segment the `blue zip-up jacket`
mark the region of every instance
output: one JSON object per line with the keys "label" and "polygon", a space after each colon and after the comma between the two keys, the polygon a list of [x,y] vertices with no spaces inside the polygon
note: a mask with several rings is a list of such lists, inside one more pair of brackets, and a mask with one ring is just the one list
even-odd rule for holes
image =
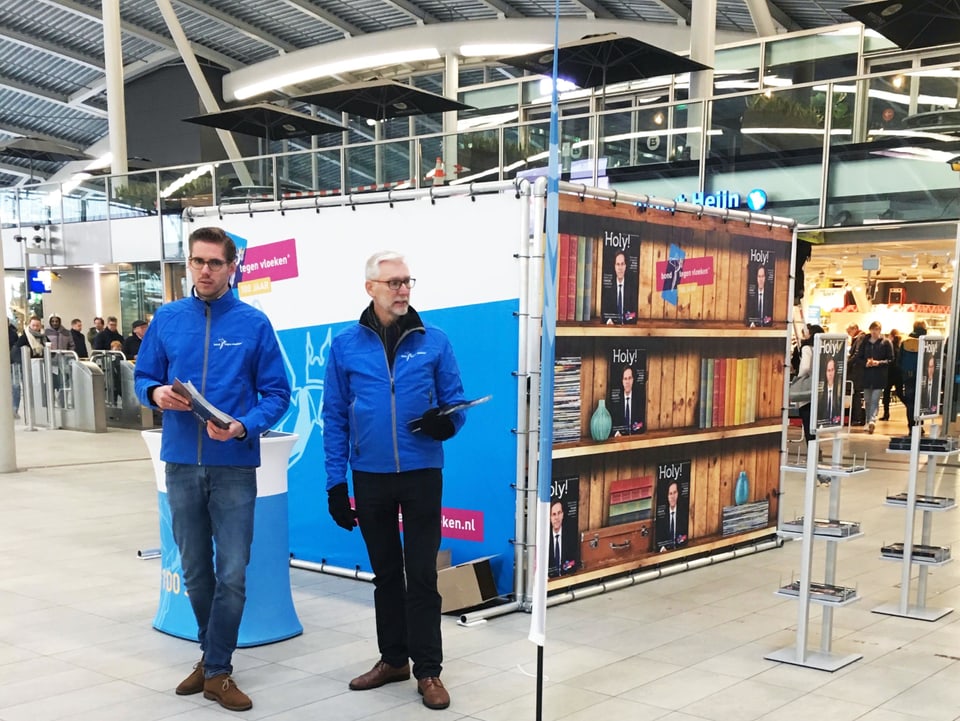
{"label": "blue zip-up jacket", "polygon": [[209,438],[204,425],[191,412],[164,412],[160,460],[183,464],[258,467],[260,463],[260,435],[279,420],[287,408],[290,400],[290,387],[274,330],[264,313],[241,301],[229,292],[209,303],[195,296],[163,305],[159,308],[144,337],[135,366],[135,386],[137,395],[142,405],[151,406],[147,393],[155,386],[172,384],[175,379],[190,381],[212,404],[240,421],[247,430],[243,440],[217,441]]}
{"label": "blue zip-up jacket", "polygon": [[[392,473],[443,467],[443,444],[420,432],[411,432],[407,426],[409,421],[420,417],[431,407],[465,401],[459,370],[450,343],[444,331],[432,326],[425,326],[414,309],[409,307],[397,345],[393,368],[388,367],[387,353],[379,334],[366,320],[366,314],[373,311],[368,307],[359,323],[344,330],[334,338],[327,363],[322,412],[327,490],[347,481],[347,468],[374,473]],[[462,428],[466,413],[460,411],[450,415],[456,430]]]}

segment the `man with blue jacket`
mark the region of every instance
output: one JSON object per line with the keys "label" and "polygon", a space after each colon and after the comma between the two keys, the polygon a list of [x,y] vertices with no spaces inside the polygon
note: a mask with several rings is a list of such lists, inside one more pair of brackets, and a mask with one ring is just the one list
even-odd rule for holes
{"label": "man with blue jacket", "polygon": [[[177,695],[200,694],[232,711],[244,711],[253,704],[232,680],[232,660],[245,601],[245,575],[252,542],[257,491],[256,470],[260,463],[260,435],[278,421],[289,404],[290,390],[275,333],[265,314],[234,297],[229,282],[236,269],[237,249],[232,239],[220,228],[208,227],[195,230],[189,237],[189,264],[194,286],[192,296],[160,307],[143,338],[135,369],[135,387],[140,403],[164,410],[161,450],[174,537],[180,551],[185,585],[198,625],[202,656],[191,674],[176,687]],[[171,388],[176,379],[190,381],[209,402],[234,418],[225,428],[199,420],[191,411],[190,401]]]}
{"label": "man with blue jacket", "polygon": [[[367,690],[410,678],[410,659],[424,705],[435,710],[449,707],[450,697],[439,678],[443,664],[440,622],[441,597],[437,589],[436,558],[440,543],[443,451],[441,442],[453,436],[464,422],[464,411],[442,414],[443,407],[465,400],[459,370],[449,341],[443,330],[424,324],[408,301],[415,282],[402,255],[385,250],[367,259],[365,288],[372,301],[355,324],[334,338],[327,365],[322,415],[329,512],[336,523],[349,532],[358,524],[374,571],[376,625],[380,658],[371,670],[350,681],[351,690]],[[352,471],[356,510],[351,508],[347,480],[347,465]],[[401,543],[399,516],[402,508],[403,538]]]}

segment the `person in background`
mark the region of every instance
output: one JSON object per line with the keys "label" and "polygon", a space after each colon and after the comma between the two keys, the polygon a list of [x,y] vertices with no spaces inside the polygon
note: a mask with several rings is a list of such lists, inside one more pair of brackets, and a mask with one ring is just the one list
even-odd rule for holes
{"label": "person in background", "polygon": [[20,362],[19,353],[16,348],[19,336],[15,327],[12,321],[8,321],[9,350],[10,356],[13,415],[15,419],[19,418],[19,408],[21,397]]}
{"label": "person in background", "polygon": [[855,361],[855,365],[863,369],[862,382],[865,399],[867,433],[872,434],[875,429],[881,393],[889,384],[888,368],[893,359],[893,352],[891,344],[882,334],[880,321],[872,321],[869,326],[869,333],[859,345]]}
{"label": "person in background", "polygon": [[850,339],[849,350],[847,360],[847,379],[852,382],[853,392],[850,411],[851,417],[851,425],[864,425],[866,421],[864,407],[863,408],[864,372],[865,368],[862,361],[858,361],[858,354],[861,344],[866,337],[865,333],[861,331],[856,323],[852,323],[845,329]]}
{"label": "person in background", "polygon": [[[409,302],[414,282],[403,255],[385,250],[368,258],[365,268],[365,291],[372,299],[357,322],[334,337],[327,364],[322,416],[329,513],[338,525],[350,532],[358,522],[374,572],[376,629],[380,657],[371,670],[351,680],[348,688],[359,692],[410,679],[410,659],[424,705],[434,710],[449,707],[450,697],[439,677],[442,669],[441,598],[438,591],[436,559],[441,537],[443,442],[453,436],[465,421],[465,411],[441,415],[440,407],[465,401],[459,370],[449,339],[441,329],[425,324]],[[356,510],[351,507],[347,477],[348,465],[352,470]],[[403,507],[403,537],[401,542],[398,514]]]}
{"label": "person in background", "polygon": [[93,349],[105,351],[110,350],[112,341],[120,341],[122,349],[123,337],[117,330],[118,323],[117,318],[113,316],[108,316],[106,323],[106,327],[97,334],[93,342]]}
{"label": "person in background", "polygon": [[92,322],[93,324],[91,328],[87,333],[87,340],[90,347],[93,348],[93,344],[96,337],[105,327],[105,320],[101,317],[95,317]]}
{"label": "person in background", "polygon": [[[815,335],[824,333],[824,329],[819,324],[807,324],[802,331],[802,337],[800,345],[800,357],[797,378],[811,375],[813,368],[813,347]],[[801,419],[804,437],[807,442],[815,440],[816,436],[811,430],[811,402],[798,405],[798,413]]]}
{"label": "person in background", "polygon": [[87,348],[86,336],[82,333],[82,322],[78,317],[71,320],[71,328],[70,332],[74,343],[74,348],[79,358],[83,359],[89,356]]}
{"label": "person in background", "polygon": [[916,396],[916,379],[919,348],[919,338],[927,334],[927,329],[925,321],[919,320],[914,323],[912,332],[901,343],[899,365],[901,376],[901,391],[900,395],[906,407],[908,434],[912,432],[915,423],[914,412],[914,407]]}
{"label": "person in background", "polygon": [[50,344],[51,350],[75,350],[72,334],[67,329],[62,327],[62,322],[60,317],[56,315],[51,315],[49,319],[49,326],[45,332]]}
{"label": "person in background", "polygon": [[[291,391],[276,334],[266,314],[239,299],[229,287],[237,265],[237,249],[231,237],[219,227],[202,227],[189,234],[189,266],[194,286],[192,296],[160,306],[144,337],[134,372],[136,394],[143,405],[163,410],[161,449],[174,538],[180,550],[185,587],[198,625],[202,658],[176,689],[178,696],[201,693],[231,712],[252,709],[252,701],[234,683],[232,661],[246,598],[246,568],[250,559],[257,491],[257,469],[261,460],[260,436],[280,419],[289,405]],[[209,402],[234,418],[225,429],[209,421],[202,425],[191,411],[191,402],[171,388],[175,379],[194,382]]]}
{"label": "person in background", "polygon": [[889,412],[891,396],[891,390],[902,402],[901,389],[901,375],[899,365],[899,359],[901,340],[900,332],[896,328],[892,328],[887,336],[893,351],[893,360],[889,366],[888,385],[884,388],[882,401],[883,405],[883,414],[879,420],[884,421],[889,421]]}
{"label": "person in background", "polygon": [[145,321],[139,319],[133,322],[131,335],[126,338],[122,345],[122,350],[127,360],[135,360],[139,352],[142,340],[149,324]]}

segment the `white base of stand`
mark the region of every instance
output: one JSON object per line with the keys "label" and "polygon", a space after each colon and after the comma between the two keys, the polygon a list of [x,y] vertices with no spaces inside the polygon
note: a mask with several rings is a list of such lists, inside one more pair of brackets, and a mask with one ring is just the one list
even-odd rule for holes
{"label": "white base of stand", "polygon": [[795,646],[791,646],[772,653],[765,656],[766,659],[805,667],[825,671],[834,672],[862,658],[861,654],[840,655],[826,652],[814,651],[807,651],[804,660],[799,660],[797,656],[797,650]]}
{"label": "white base of stand", "polygon": [[900,604],[886,604],[872,609],[873,613],[909,618],[926,621],[936,621],[948,614],[952,612],[953,608],[929,608],[925,607],[909,606],[905,612],[901,610]]}

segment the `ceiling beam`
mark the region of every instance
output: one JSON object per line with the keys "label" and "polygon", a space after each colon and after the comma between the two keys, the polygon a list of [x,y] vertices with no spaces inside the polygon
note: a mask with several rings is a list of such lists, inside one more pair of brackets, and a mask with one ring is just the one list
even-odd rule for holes
{"label": "ceiling beam", "polygon": [[[123,79],[125,83],[154,70],[161,66],[174,60],[178,60],[180,56],[175,50],[164,50],[157,51],[146,57],[125,65],[123,69]],[[70,103],[82,103],[100,95],[106,91],[106,75],[82,90],[69,95]]]}
{"label": "ceiling beam", "polygon": [[574,3],[581,6],[585,11],[588,18],[593,19],[597,18],[602,19],[615,19],[615,16],[608,10],[593,0],[573,0]]}
{"label": "ceiling beam", "polygon": [[289,6],[304,13],[304,14],[326,24],[340,32],[346,37],[351,37],[364,34],[363,30],[349,22],[331,13],[303,0],[279,0]]}
{"label": "ceiling beam", "polygon": [[36,36],[25,35],[5,25],[0,24],[0,37],[22,46],[40,51],[83,66],[102,72],[105,67],[102,59],[58,45],[48,42]]}
{"label": "ceiling beam", "polygon": [[382,0],[387,4],[408,15],[419,25],[438,23],[440,20],[422,8],[413,3],[408,0]]}
{"label": "ceiling beam", "polygon": [[682,21],[686,26],[690,26],[691,22],[691,11],[687,8],[678,0],[653,0],[664,9],[670,12],[676,16],[678,20]]}
{"label": "ceiling beam", "polygon": [[769,8],[770,13],[775,22],[779,23],[787,32],[797,31],[803,29],[796,21],[774,3],[769,0],[764,0]]}
{"label": "ceiling beam", "polygon": [[219,10],[199,0],[174,0],[179,4],[197,13],[231,28],[252,40],[269,46],[281,53],[293,52],[297,47],[269,33],[263,29],[259,29],[244,21],[234,16]]}
{"label": "ceiling beam", "polygon": [[52,92],[42,87],[22,82],[6,76],[0,75],[0,86],[6,87],[16,92],[84,112],[97,117],[106,117],[106,112],[102,110],[81,104],[73,104],[68,96]]}
{"label": "ceiling beam", "polygon": [[[175,50],[175,46],[171,39],[130,22],[121,20],[121,28],[124,33],[153,44],[159,47]],[[102,24],[102,19],[100,11],[79,4],[73,0],[36,0],[93,21]],[[244,64],[217,51],[197,43],[191,42],[191,47],[196,55],[210,61],[218,64],[231,71],[239,70]]]}
{"label": "ceiling beam", "polygon": [[498,13],[498,16],[502,18],[521,18],[525,17],[521,12],[507,2],[500,0],[478,0],[483,4],[489,7]]}
{"label": "ceiling beam", "polygon": [[[12,175],[26,179],[31,177],[31,172],[29,168],[22,167],[3,162],[0,162],[0,172],[8,175]],[[50,174],[34,168],[32,172],[32,176],[46,181]]]}

